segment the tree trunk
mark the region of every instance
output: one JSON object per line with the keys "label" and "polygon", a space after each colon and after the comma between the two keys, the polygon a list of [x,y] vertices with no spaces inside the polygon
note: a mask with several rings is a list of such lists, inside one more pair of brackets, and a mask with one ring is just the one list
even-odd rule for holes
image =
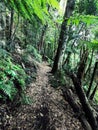
{"label": "tree trunk", "polygon": [[9,32],[10,31],[9,37],[10,41],[12,38],[13,28],[14,16],[14,12],[12,8],[11,13],[10,24],[10,28]]}
{"label": "tree trunk", "polygon": [[89,72],[90,74],[90,70],[93,58],[94,50],[92,50],[90,62],[87,69],[86,70],[85,74],[84,75],[85,78],[88,73]]}
{"label": "tree trunk", "polygon": [[98,63],[97,61],[95,64],[95,65],[92,76],[90,84],[86,95],[88,96],[86,97],[89,97],[91,89],[93,82],[96,71]]}
{"label": "tree trunk", "polygon": [[[6,40],[7,44],[6,49],[9,51],[11,48],[12,50],[11,46],[13,41],[12,36],[13,29],[14,17],[14,12],[12,8],[10,13],[10,10],[8,15],[7,13],[6,16],[6,31],[5,36],[6,34]],[[11,16],[9,18],[9,13]]]}
{"label": "tree trunk", "polygon": [[[91,106],[89,103],[84,91],[82,85],[81,81],[82,77],[85,67],[85,59],[82,63],[82,65],[80,62],[80,66],[79,66],[77,75],[73,74],[72,72],[68,72],[68,70],[66,70],[66,72],[71,78],[75,87],[76,92],[82,105],[82,107],[85,113],[85,115],[88,120],[88,121],[92,128],[92,130],[98,130],[98,124],[95,116]],[[82,70],[79,69],[83,66]],[[95,67],[96,69],[96,64]]]}
{"label": "tree trunk", "polygon": [[88,55],[88,51],[86,50],[84,50],[82,56],[80,60],[80,63],[77,74],[78,79],[82,80],[82,79],[84,75],[86,64]]}
{"label": "tree trunk", "polygon": [[[65,11],[65,13],[63,19],[63,23],[62,21],[60,36],[59,34],[58,47],[57,52],[55,57],[53,66],[52,71],[53,75],[54,74],[57,72],[59,64],[60,59],[62,52],[65,48],[66,42],[65,42],[67,38],[67,24],[68,18],[72,15],[73,9],[74,11],[75,0],[68,0],[67,5]],[[66,34],[66,38],[65,36]]]}
{"label": "tree trunk", "polygon": [[47,23],[45,26],[44,24],[44,28],[43,26],[41,37],[38,45],[38,50],[42,52],[42,49],[44,45],[44,39],[45,35],[48,25]]}
{"label": "tree trunk", "polygon": [[[63,67],[66,63],[68,65],[70,61],[71,53],[72,52],[68,52],[67,56],[63,64],[62,65]],[[81,31],[82,29],[83,31],[84,24],[81,24],[81,26],[78,32],[78,35]],[[74,40],[71,46],[71,50],[74,46],[74,45],[77,41],[77,39],[74,39]],[[69,38],[72,39],[72,37]]]}
{"label": "tree trunk", "polygon": [[5,34],[6,20],[6,8],[3,2],[4,1],[0,2],[0,47],[3,48],[5,47],[6,39]]}
{"label": "tree trunk", "polygon": [[9,43],[9,39],[10,31],[10,18],[8,14],[6,14],[6,31],[5,29],[6,42]]}
{"label": "tree trunk", "polygon": [[98,86],[98,85],[97,83],[90,97],[90,100],[93,100],[95,94]]}
{"label": "tree trunk", "polygon": [[75,113],[75,114],[82,123],[83,126],[85,130],[92,130],[91,126],[90,125],[87,120],[81,107],[81,105],[79,105],[75,99],[73,92],[69,89],[62,89],[64,99],[67,100],[70,105]]}
{"label": "tree trunk", "polygon": [[71,52],[68,52],[67,56],[62,66],[67,65],[68,65],[70,60]]}
{"label": "tree trunk", "polygon": [[81,83],[81,82],[75,75],[71,75],[72,80],[76,90],[76,92],[79,98],[82,105],[82,107],[85,113],[86,117],[88,120],[88,121],[92,128],[92,130],[98,130],[98,124],[95,116],[94,115],[93,111],[87,99],[82,86]]}

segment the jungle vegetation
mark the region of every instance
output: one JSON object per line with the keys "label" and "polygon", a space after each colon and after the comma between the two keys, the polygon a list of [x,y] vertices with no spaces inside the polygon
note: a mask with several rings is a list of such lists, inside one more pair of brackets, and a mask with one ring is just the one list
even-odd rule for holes
{"label": "jungle vegetation", "polygon": [[[29,71],[29,67],[30,56],[32,56],[34,60],[39,61],[37,62],[47,61],[51,67],[51,73],[59,80],[59,84],[57,81],[53,81],[54,87],[62,86],[63,95],[68,99],[70,98],[68,89],[75,89],[76,93],[79,98],[82,108],[89,123],[92,129],[93,130],[98,130],[98,109],[94,108],[95,104],[98,108],[98,1],[96,0],[32,0],[16,0],[0,0],[0,101],[3,103],[13,103],[17,104],[30,101],[25,95],[26,86],[30,82],[31,78],[34,80],[36,76],[34,71],[30,77],[28,73]],[[33,60],[32,63],[33,68],[36,68],[36,65]],[[75,109],[79,107],[77,106]],[[67,94],[64,93],[68,92]]]}

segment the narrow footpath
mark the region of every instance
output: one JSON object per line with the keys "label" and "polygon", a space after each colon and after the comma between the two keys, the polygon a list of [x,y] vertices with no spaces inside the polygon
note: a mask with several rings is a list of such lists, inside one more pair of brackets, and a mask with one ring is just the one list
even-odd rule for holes
{"label": "narrow footpath", "polygon": [[36,82],[30,84],[30,85],[28,88],[27,94],[32,100],[32,104],[28,105],[23,105],[20,107],[19,108],[16,113],[14,113],[10,122],[12,122],[11,123],[8,130],[83,130],[83,129],[80,122],[79,121],[75,116],[71,108],[68,103],[63,99],[61,90],[59,89],[54,89],[49,82],[49,78],[50,76],[54,77],[49,73],[51,70],[51,68],[47,65],[48,64],[44,62],[40,64],[38,64],[37,77]]}

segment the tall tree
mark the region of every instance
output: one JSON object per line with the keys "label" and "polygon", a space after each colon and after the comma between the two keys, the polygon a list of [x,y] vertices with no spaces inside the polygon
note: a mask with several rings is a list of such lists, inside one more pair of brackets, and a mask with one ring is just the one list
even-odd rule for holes
{"label": "tall tree", "polygon": [[64,7],[66,8],[65,11],[62,24],[61,27],[61,29],[58,42],[58,47],[54,62],[52,70],[52,73],[56,73],[58,69],[61,56],[62,53],[65,48],[67,37],[67,28],[68,30],[67,24],[68,20],[72,14],[72,13],[74,9],[75,4],[75,0],[68,0],[67,3],[68,4]]}

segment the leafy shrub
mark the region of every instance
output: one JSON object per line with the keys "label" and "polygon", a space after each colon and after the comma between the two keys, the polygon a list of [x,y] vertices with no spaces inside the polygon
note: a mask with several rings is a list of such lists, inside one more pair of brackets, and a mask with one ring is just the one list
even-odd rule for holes
{"label": "leafy shrub", "polygon": [[13,100],[17,93],[23,92],[25,88],[25,84],[26,74],[20,65],[14,63],[12,59],[9,55],[10,54],[5,53],[7,52],[5,50],[4,53],[5,51],[4,56],[1,50],[0,52],[0,99],[6,101],[8,99],[12,101],[13,101]]}
{"label": "leafy shrub", "polygon": [[42,61],[42,57],[39,53],[37,49],[33,46],[31,45],[27,45],[26,52],[27,53],[31,54],[37,61],[41,62]]}

